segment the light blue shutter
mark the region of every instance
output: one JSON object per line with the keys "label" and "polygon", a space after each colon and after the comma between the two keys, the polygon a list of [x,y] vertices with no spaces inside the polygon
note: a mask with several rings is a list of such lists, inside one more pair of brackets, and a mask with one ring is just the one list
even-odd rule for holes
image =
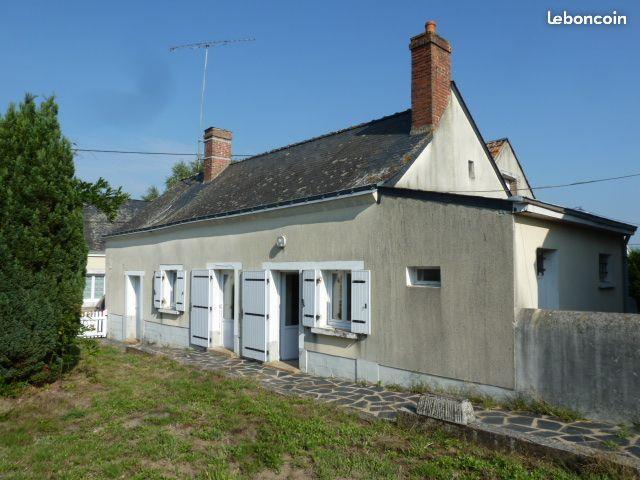
{"label": "light blue shutter", "polygon": [[366,334],[371,334],[371,316],[370,293],[370,271],[365,270],[359,271],[352,271],[351,278],[351,330],[353,333]]}
{"label": "light blue shutter", "polygon": [[190,301],[191,305],[190,312],[190,330],[191,344],[208,348],[210,343],[211,303],[211,283],[213,270],[192,270],[191,279]]}
{"label": "light blue shutter", "polygon": [[178,270],[176,273],[175,292],[175,296],[176,310],[183,312],[185,311],[184,299],[185,299],[185,270]]}
{"label": "light blue shutter", "polygon": [[153,304],[156,309],[162,308],[162,271],[154,271],[153,290]]}
{"label": "light blue shutter", "polygon": [[317,327],[319,322],[319,310],[318,305],[319,301],[319,297],[318,293],[320,281],[320,270],[304,270],[302,273],[302,320],[303,326],[310,327]]}
{"label": "light blue shutter", "polygon": [[262,361],[266,361],[267,357],[267,345],[268,309],[268,277],[266,271],[263,270],[259,271],[242,271],[242,278],[242,356]]}

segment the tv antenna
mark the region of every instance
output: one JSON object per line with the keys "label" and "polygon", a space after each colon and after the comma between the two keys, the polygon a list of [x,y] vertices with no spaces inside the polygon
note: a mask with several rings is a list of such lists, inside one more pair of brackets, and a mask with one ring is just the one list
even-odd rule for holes
{"label": "tv antenna", "polygon": [[[216,40],[174,46],[169,48],[169,52],[173,52],[182,49],[191,49],[189,50],[201,49],[205,50],[203,75],[200,104],[200,134],[203,130],[204,112],[204,98],[206,85],[206,81],[208,62],[208,53],[210,48],[221,46],[225,46],[230,44],[255,41],[255,38],[242,38],[240,39]],[[200,140],[198,136],[198,158],[200,158],[200,147],[199,149]]]}

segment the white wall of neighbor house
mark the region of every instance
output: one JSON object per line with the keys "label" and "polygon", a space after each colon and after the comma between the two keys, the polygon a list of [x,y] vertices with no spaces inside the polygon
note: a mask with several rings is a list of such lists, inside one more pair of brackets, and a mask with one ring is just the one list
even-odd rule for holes
{"label": "white wall of neighbor house", "polygon": [[[516,308],[544,308],[546,305],[540,305],[539,280],[536,268],[536,250],[540,248],[553,251],[557,262],[558,310],[571,310],[611,312],[624,312],[623,259],[622,236],[580,226],[524,216],[516,214],[514,222],[515,278]],[[599,276],[599,254],[609,255],[608,260],[609,282],[601,283]]]}
{"label": "white wall of neighbor house", "polygon": [[499,153],[495,159],[496,163],[501,171],[514,178],[517,182],[517,191],[513,194],[516,195],[525,196],[533,199],[533,195],[530,189],[523,171],[508,140],[501,148]]}
{"label": "white wall of neighbor house", "polygon": [[445,192],[500,198],[507,198],[506,193],[486,151],[483,141],[476,134],[456,94],[452,92],[450,102],[433,135],[433,139],[407,170],[396,182],[395,187],[419,190]]}
{"label": "white wall of neighbor house", "polygon": [[[306,327],[304,340],[305,356],[328,358],[358,359],[388,369],[397,369],[507,388],[514,386],[513,319],[512,215],[507,212],[382,195],[378,205],[372,194],[222,220],[202,222],[133,235],[108,238],[107,243],[108,300],[112,314],[122,314],[124,307],[124,271],[145,270],[143,308],[146,322],[153,325],[146,332],[167,325],[176,341],[188,342],[189,311],[179,315],[159,313],[152,308],[152,272],[162,264],[181,264],[187,272],[214,262],[241,262],[243,270],[257,270],[268,264],[328,262],[361,262],[364,269],[371,271],[371,334],[359,339],[340,338],[312,333]],[[407,266],[441,267],[441,287],[407,285]],[[278,235],[286,235],[287,243],[283,250],[275,245]],[[187,287],[185,302],[188,306],[189,291]]]}
{"label": "white wall of neighbor house", "polygon": [[88,272],[105,272],[106,265],[106,261],[105,254],[89,254],[87,260],[87,264],[86,268]]}
{"label": "white wall of neighbor house", "polygon": [[[104,253],[89,253],[87,259],[85,282],[85,286],[83,296],[83,309],[92,309],[99,304],[106,289],[106,283],[101,281],[105,277],[106,267],[106,258]],[[99,276],[98,280],[94,279]]]}

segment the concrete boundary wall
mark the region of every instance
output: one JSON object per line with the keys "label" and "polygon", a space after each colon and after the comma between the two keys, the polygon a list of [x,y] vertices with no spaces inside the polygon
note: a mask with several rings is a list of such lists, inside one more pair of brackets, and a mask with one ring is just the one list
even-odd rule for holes
{"label": "concrete boundary wall", "polygon": [[552,404],[566,407],[578,411],[587,417],[612,421],[636,422],[640,420],[640,315],[630,314],[523,309],[518,315],[515,330],[516,391],[547,401]]}

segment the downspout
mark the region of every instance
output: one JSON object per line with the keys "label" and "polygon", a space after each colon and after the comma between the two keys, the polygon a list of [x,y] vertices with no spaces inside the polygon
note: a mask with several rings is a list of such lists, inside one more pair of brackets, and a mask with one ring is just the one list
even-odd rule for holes
{"label": "downspout", "polygon": [[623,313],[632,313],[630,307],[631,303],[629,299],[630,295],[628,281],[629,283],[628,272],[628,243],[632,235],[628,234],[623,235],[622,250],[622,273],[623,277],[622,281],[623,293]]}

